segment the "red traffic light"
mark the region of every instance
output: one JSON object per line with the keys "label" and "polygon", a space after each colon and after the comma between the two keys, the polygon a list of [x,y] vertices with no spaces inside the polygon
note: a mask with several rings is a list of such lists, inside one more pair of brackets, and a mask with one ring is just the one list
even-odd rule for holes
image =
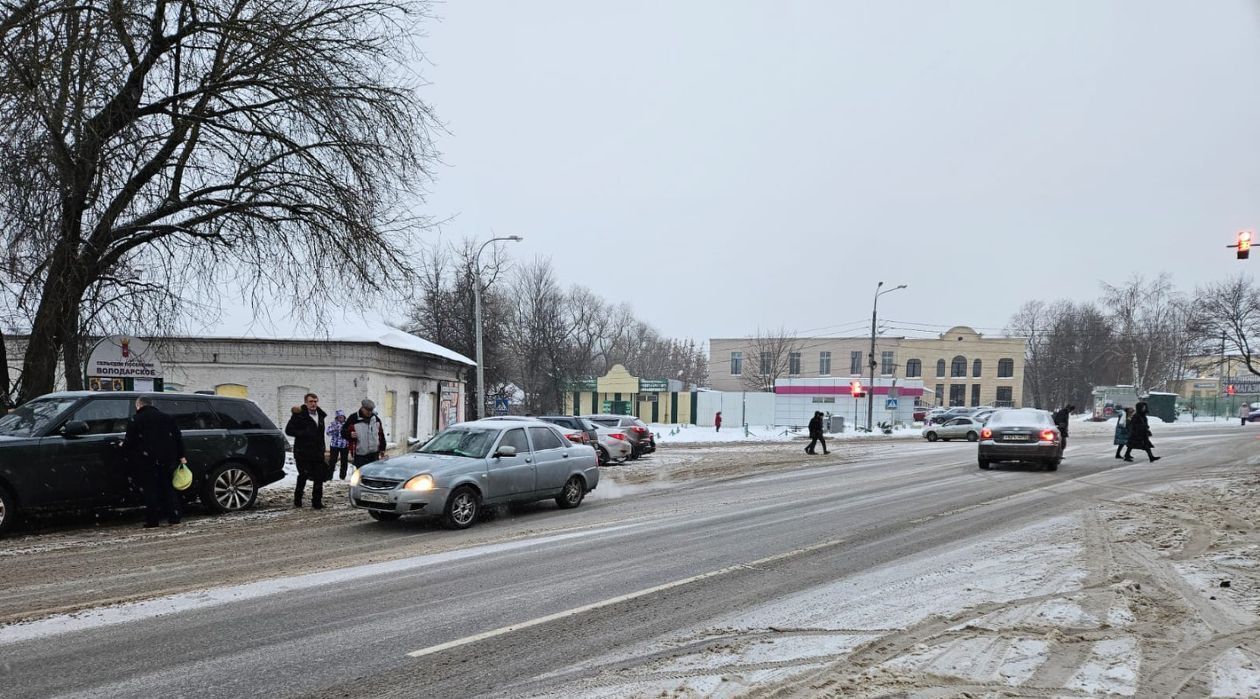
{"label": "red traffic light", "polygon": [[1233,385],[1228,385],[1226,390],[1227,395],[1232,396],[1236,395],[1236,387]]}
{"label": "red traffic light", "polygon": [[855,395],[862,392],[863,388],[862,384],[860,380],[851,381],[851,393]]}
{"label": "red traffic light", "polygon": [[1245,230],[1237,233],[1237,259],[1249,259],[1249,252],[1254,235],[1251,231]]}

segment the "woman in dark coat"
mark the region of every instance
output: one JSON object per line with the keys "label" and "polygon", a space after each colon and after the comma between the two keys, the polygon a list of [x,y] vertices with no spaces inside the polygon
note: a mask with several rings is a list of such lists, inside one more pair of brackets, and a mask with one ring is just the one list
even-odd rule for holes
{"label": "woman in dark coat", "polygon": [[305,395],[303,406],[292,407],[292,414],[285,428],[285,433],[294,438],[293,453],[298,473],[294,496],[294,507],[301,507],[307,479],[312,482],[312,496],[311,503],[313,509],[322,509],[323,483],[330,474],[325,457],[325,425],[326,413],[318,406],[318,398],[314,393]]}
{"label": "woman in dark coat", "polygon": [[1162,458],[1153,455],[1153,445],[1150,440],[1151,434],[1148,419],[1148,407],[1146,402],[1138,402],[1135,407],[1133,415],[1129,422],[1128,435],[1124,460],[1128,462],[1134,461],[1131,454],[1134,449],[1145,451],[1152,463]]}

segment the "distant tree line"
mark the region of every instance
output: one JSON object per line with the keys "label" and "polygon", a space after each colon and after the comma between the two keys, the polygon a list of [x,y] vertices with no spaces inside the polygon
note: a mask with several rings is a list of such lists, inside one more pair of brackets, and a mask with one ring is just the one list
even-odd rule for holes
{"label": "distant tree line", "polygon": [[[551,261],[544,258],[512,265],[501,248],[487,248],[481,257],[481,283],[484,367],[487,399],[510,396],[515,390],[524,394],[523,410],[537,415],[561,410],[565,392],[575,379],[603,376],[615,364],[623,364],[635,377],[677,379],[685,384],[703,385],[708,379],[706,354],[695,340],[666,338],[646,322],[637,318],[629,304],[609,302],[581,285],[564,287]],[[477,282],[476,242],[466,241],[453,247],[432,246],[420,264],[420,286],[405,329],[470,357],[475,357],[474,286]],[[468,380],[467,395],[470,416],[477,400],[475,380]]]}
{"label": "distant tree line", "polygon": [[1133,385],[1139,393],[1174,389],[1175,383],[1186,378],[1194,359],[1226,353],[1239,355],[1252,374],[1260,375],[1260,362],[1254,353],[1260,346],[1260,290],[1249,276],[1242,275],[1185,292],[1178,290],[1168,274],[1152,277],[1136,276],[1121,285],[1102,284],[1099,298],[1094,301],[1029,301],[1010,318],[1006,333],[1027,338],[1024,404],[1041,408],[1054,408],[1070,403],[1083,407],[1092,404],[1091,390],[1097,385]]}

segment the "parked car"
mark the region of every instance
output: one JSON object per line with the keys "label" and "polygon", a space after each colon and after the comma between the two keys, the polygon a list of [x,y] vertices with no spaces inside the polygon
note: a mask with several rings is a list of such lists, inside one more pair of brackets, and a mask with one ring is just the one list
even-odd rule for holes
{"label": "parked car", "polygon": [[1061,435],[1048,411],[1031,409],[1000,409],[991,416],[987,425],[982,429],[978,452],[979,469],[989,469],[993,462],[1030,462],[1041,463],[1049,470],[1056,470],[1062,461],[1063,449]]}
{"label": "parked car", "polygon": [[[120,446],[133,413],[137,392],[61,392],[41,396],[0,417],[0,533],[11,526],[19,512],[143,506],[142,476],[130,469]],[[251,508],[261,487],[283,479],[287,443],[283,434],[252,401],[221,396],[183,393],[150,394],[156,408],[173,416],[181,431],[194,484],[183,493],[188,500],[198,497],[211,511],[226,512]]]}
{"label": "parked car", "polygon": [[974,408],[960,407],[954,407],[946,410],[931,418],[932,424],[942,424],[959,417],[970,416],[978,410]]}
{"label": "parked car", "polygon": [[955,439],[965,439],[972,442],[978,441],[983,424],[968,417],[955,417],[941,424],[928,426],[923,429],[922,434],[928,441],[935,442],[939,440],[948,441]]}
{"label": "parked car", "polygon": [[601,426],[612,428],[618,428],[624,431],[632,446],[631,460],[637,459],[644,454],[653,453],[656,449],[655,438],[650,429],[638,418],[631,416],[602,414],[582,416]]}
{"label": "parked car", "polygon": [[459,530],[473,525],[484,506],[496,504],[554,499],[560,508],[576,508],[600,482],[595,449],[566,440],[557,426],[532,419],[482,420],[457,424],[442,431],[422,448],[361,467],[351,479],[350,498],[352,506],[366,510],[377,521],[393,521],[406,514],[439,516],[443,526]]}
{"label": "parked car", "polygon": [[606,454],[606,459],[603,464],[623,461],[629,459],[633,453],[633,448],[626,430],[619,428],[598,427],[597,431],[598,437],[598,446],[602,456]]}
{"label": "parked car", "polygon": [[986,409],[979,409],[974,413],[970,415],[971,419],[982,424],[986,423],[989,419],[997,410],[992,408],[988,408]]}

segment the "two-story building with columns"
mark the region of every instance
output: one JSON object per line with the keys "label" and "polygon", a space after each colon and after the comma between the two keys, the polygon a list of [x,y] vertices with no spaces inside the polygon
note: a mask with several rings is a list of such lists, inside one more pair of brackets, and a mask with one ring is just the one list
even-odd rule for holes
{"label": "two-story building with columns", "polygon": [[[924,403],[945,406],[977,406],[1020,407],[1023,403],[1025,337],[986,337],[968,326],[956,326],[934,338],[879,337],[876,341],[877,378],[921,378],[925,389]],[[802,337],[793,339],[788,361],[789,371],[782,378],[869,378],[868,355],[870,351],[870,337]],[[745,388],[744,372],[760,372],[763,363],[753,338],[715,338],[710,340],[710,388],[724,391],[739,391]]]}

